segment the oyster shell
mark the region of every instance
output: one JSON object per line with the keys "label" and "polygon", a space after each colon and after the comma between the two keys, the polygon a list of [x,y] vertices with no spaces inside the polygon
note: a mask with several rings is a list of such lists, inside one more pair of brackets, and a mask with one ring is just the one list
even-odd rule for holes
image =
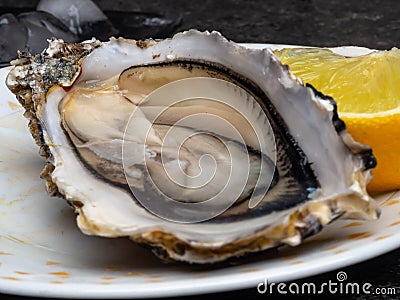
{"label": "oyster shell", "polygon": [[[104,43],[94,40],[75,45],[53,40],[46,51],[37,56],[20,58],[7,78],[7,85],[25,107],[30,129],[47,163],[41,175],[46,181],[48,192],[65,198],[76,209],[78,226],[84,233],[109,237],[127,236],[136,242],[151,246],[159,256],[194,263],[211,263],[284,244],[297,245],[305,238],[318,232],[328,223],[341,216],[364,219],[376,219],[380,211],[365,189],[375,163],[370,147],[354,142],[337,114],[335,102],[294,77],[269,50],[251,50],[227,40],[218,33],[191,30],[162,41],[136,41],[119,38]],[[208,205],[204,204],[211,198],[217,200]]]}

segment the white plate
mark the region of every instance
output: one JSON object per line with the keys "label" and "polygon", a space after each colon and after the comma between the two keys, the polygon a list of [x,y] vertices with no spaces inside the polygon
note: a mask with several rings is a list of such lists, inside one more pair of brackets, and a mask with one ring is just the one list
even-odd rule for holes
{"label": "white plate", "polygon": [[[366,222],[338,221],[325,228],[321,233],[295,248],[284,247],[280,249],[250,256],[235,262],[206,267],[174,263],[164,264],[149,252],[124,239],[108,239],[84,236],[76,227],[74,213],[63,200],[49,197],[45,192],[44,183],[38,176],[45,162],[37,153],[38,149],[27,130],[26,121],[22,115],[22,110],[3,83],[8,70],[0,69],[0,240],[0,292],[34,296],[81,298],[120,298],[159,297],[196,294],[254,287],[265,279],[272,281],[292,280],[344,267],[382,254],[400,246],[400,193],[391,193],[380,196],[378,200],[382,203],[382,217],[377,221]],[[262,48],[267,45],[255,45]]]}

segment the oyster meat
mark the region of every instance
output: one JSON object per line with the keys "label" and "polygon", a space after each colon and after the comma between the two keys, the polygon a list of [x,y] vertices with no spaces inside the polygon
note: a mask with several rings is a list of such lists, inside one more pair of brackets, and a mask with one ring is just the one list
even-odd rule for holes
{"label": "oyster meat", "polygon": [[39,55],[19,58],[7,77],[7,84],[25,108],[30,130],[47,162],[41,174],[50,194],[65,198],[76,209],[78,226],[86,234],[113,237],[127,236],[137,243],[148,245],[161,257],[194,263],[211,263],[284,244],[298,245],[306,238],[319,232],[325,225],[339,217],[373,219],[379,216],[377,205],[365,190],[376,162],[369,147],[355,142],[347,132],[337,113],[335,101],[296,79],[269,49],[260,50],[248,49],[226,39],[217,32],[200,32],[192,30],[174,35],[173,39],[137,41],[120,38],[104,42],[94,40],[73,44],[53,39],[46,50]]}

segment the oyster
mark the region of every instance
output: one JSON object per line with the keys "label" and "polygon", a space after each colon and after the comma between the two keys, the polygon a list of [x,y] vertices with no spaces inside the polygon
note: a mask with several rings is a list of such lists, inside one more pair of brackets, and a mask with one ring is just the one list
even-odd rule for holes
{"label": "oyster", "polygon": [[251,50],[227,40],[218,33],[191,31],[176,34],[172,39],[139,41],[112,38],[108,43],[93,40],[74,45],[52,39],[47,50],[38,56],[20,58],[8,75],[7,85],[26,109],[25,116],[30,120],[29,127],[47,163],[41,175],[46,181],[48,192],[65,198],[76,209],[78,226],[86,234],[113,237],[127,236],[137,243],[149,245],[161,257],[194,263],[211,263],[284,244],[297,245],[306,237],[316,234],[328,223],[341,216],[371,220],[379,216],[377,205],[365,190],[376,162],[369,147],[355,142],[345,130],[345,125],[338,117],[334,100],[303,84],[290,73],[269,50]]}

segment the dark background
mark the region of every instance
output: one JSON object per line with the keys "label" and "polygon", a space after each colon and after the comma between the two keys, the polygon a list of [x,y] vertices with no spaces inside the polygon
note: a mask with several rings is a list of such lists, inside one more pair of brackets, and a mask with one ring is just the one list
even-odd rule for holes
{"label": "dark background", "polygon": [[[108,11],[140,11],[169,12],[180,13],[184,19],[178,31],[194,28],[201,30],[217,30],[230,39],[241,42],[278,43],[323,46],[354,45],[380,49],[387,49],[399,44],[400,32],[400,2],[396,0],[369,0],[364,1],[356,0],[335,1],[313,0],[276,0],[272,1],[250,0],[245,1],[233,0],[221,0],[217,1],[205,0],[195,1],[176,0],[94,0],[101,9]],[[39,0],[0,0],[0,10],[8,7],[29,9],[34,10]]]}
{"label": "dark background", "polygon": [[[177,31],[195,28],[202,30],[218,30],[228,38],[238,42],[296,44],[301,45],[324,46],[356,45],[379,49],[389,49],[395,46],[400,47],[400,1],[396,0],[378,1],[365,1],[355,0],[337,1],[307,0],[299,1],[281,0],[267,1],[255,0],[243,1],[227,0],[213,1],[209,0],[193,1],[175,0],[115,1],[97,0],[96,3],[105,11],[138,11],[169,12],[181,14],[183,20]],[[349,296],[341,296],[340,299],[400,299],[400,249],[382,256],[341,270],[346,272],[350,281],[360,283],[368,281],[375,287],[397,287],[397,296],[367,295]],[[245,290],[190,297],[181,297],[176,299],[215,299],[239,297],[252,299],[281,298],[275,295],[259,295],[255,287]],[[22,10],[34,10],[38,1],[26,0],[2,0],[0,4],[0,12],[18,12]],[[337,271],[303,279],[295,282],[313,282],[318,285],[329,280],[335,280]],[[1,299],[14,299],[23,300],[32,298],[0,295]],[[297,299],[316,299],[317,296],[296,295]],[[334,295],[324,294],[324,299],[335,299]]]}

